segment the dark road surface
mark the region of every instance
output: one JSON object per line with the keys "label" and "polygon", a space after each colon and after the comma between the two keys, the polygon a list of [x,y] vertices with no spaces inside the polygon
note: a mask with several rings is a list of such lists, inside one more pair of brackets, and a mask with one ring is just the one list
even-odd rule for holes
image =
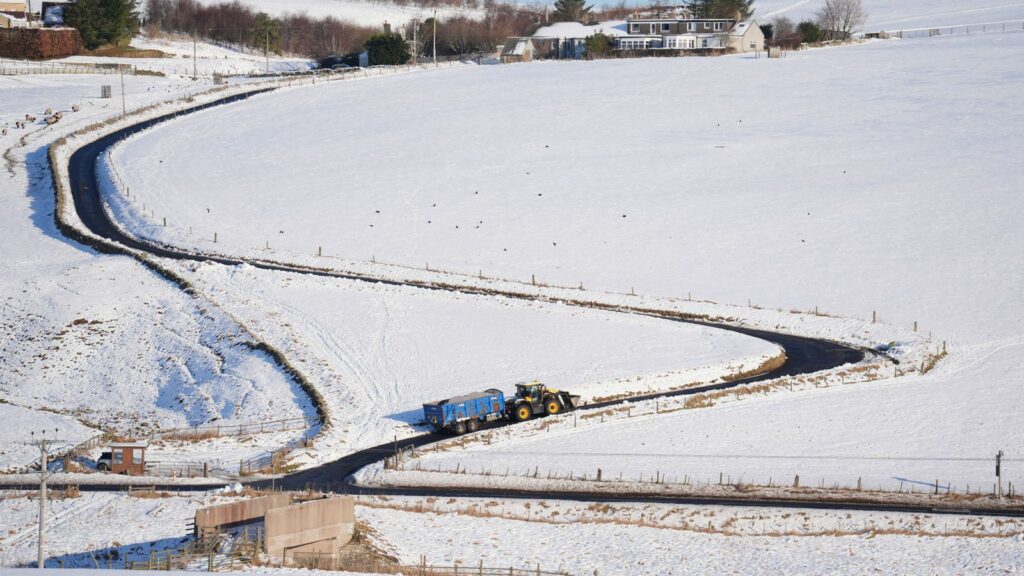
{"label": "dark road surface", "polygon": [[[343,493],[534,499],[542,498],[602,502],[659,502],[681,504],[704,504],[914,512],[926,513],[987,514],[1006,516],[1022,516],[1018,512],[974,510],[941,510],[929,507],[912,507],[866,503],[811,502],[784,500],[761,500],[633,495],[614,495],[577,492],[538,492],[449,488],[370,488],[353,485],[347,479],[350,474],[393,453],[395,445],[390,443],[357,452],[323,465],[288,475],[273,481],[274,486],[286,489],[312,488]],[[169,119],[216,106],[238,101],[268,90],[261,90],[252,93],[229,97],[183,111],[146,121],[118,131],[80,148],[70,157],[69,174],[75,208],[83,224],[93,233],[123,246],[164,258],[198,261],[212,261],[227,265],[247,264],[261,269],[323,276],[351,280],[438,290],[455,290],[476,294],[473,289],[430,286],[261,262],[251,262],[229,257],[194,254],[178,248],[156,245],[131,238],[113,224],[104,209],[97,181],[97,159],[118,141]],[[721,324],[664,317],[666,321],[689,322],[744,334],[776,344],[785,350],[787,361],[778,369],[754,378],[634,398],[629,401],[694,394],[782,376],[807,374],[861,361],[870,352],[827,341]],[[424,446],[448,436],[430,433],[398,441],[399,447]],[[618,404],[620,400],[583,406],[580,410],[591,410]],[[87,490],[116,490],[120,487],[100,484],[80,487]],[[168,485],[169,490],[189,490],[186,486]],[[272,481],[259,481],[256,486],[270,485]],[[493,422],[492,427],[511,424]]]}

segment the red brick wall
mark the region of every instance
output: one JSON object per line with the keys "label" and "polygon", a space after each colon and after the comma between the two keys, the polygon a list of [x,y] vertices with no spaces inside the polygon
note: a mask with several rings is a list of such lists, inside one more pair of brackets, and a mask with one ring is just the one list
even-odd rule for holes
{"label": "red brick wall", "polygon": [[78,54],[83,51],[83,45],[80,33],[77,29],[66,28],[56,29],[34,29],[8,28],[10,29],[0,29],[0,57],[19,59],[45,59],[60,58]]}

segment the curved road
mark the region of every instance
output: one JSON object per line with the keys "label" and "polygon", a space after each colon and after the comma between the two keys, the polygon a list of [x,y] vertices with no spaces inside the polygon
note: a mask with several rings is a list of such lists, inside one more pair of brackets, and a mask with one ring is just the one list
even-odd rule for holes
{"label": "curved road", "polygon": [[[544,493],[510,490],[447,488],[386,488],[357,486],[348,481],[348,475],[393,453],[395,445],[390,443],[357,452],[323,465],[288,475],[273,483],[285,489],[313,488],[346,493],[411,495],[427,495],[453,497],[551,498],[586,501],[619,502],[634,501],[685,504],[703,504],[813,508],[962,514],[967,513],[1024,516],[1024,512],[997,510],[945,510],[924,506],[906,506],[853,502],[810,502],[780,499],[751,500],[743,499],[599,494],[580,492],[562,492]],[[182,115],[241,100],[273,89],[263,89],[218,100],[182,111],[147,120],[105,136],[78,149],[69,160],[70,185],[76,211],[82,222],[92,233],[125,247],[160,257],[180,260],[211,261],[227,265],[247,264],[254,267],[270,270],[324,276],[355,281],[484,294],[472,288],[441,287],[263,262],[193,253],[182,249],[138,240],[126,234],[112,222],[104,207],[97,180],[97,162],[100,156],[117,142],[160,123]],[[664,316],[668,320],[698,324],[740,333],[774,343],[785,350],[787,360],[783,366],[771,372],[748,379],[634,398],[630,401],[694,394],[787,375],[807,374],[861,361],[869,351],[853,348],[832,342],[728,325]],[[422,446],[447,437],[435,432],[402,440],[399,447]],[[618,404],[620,400],[587,405],[579,410],[590,410]],[[116,488],[109,485],[93,485],[83,489],[106,490]],[[184,487],[174,485],[166,488],[179,490]],[[492,426],[508,425],[495,422]]]}

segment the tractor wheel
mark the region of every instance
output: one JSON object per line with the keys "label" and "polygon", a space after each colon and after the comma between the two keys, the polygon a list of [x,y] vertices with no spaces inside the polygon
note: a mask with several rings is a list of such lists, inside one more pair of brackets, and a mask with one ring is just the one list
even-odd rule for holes
{"label": "tractor wheel", "polygon": [[532,410],[528,403],[523,403],[516,406],[514,413],[514,418],[516,422],[522,422],[528,420],[532,417]]}
{"label": "tractor wheel", "polygon": [[554,396],[550,396],[545,399],[545,410],[547,415],[554,415],[559,413],[561,409],[561,406],[558,400]]}
{"label": "tractor wheel", "polygon": [[474,418],[467,422],[467,428],[469,433],[476,432],[479,428],[479,420]]}
{"label": "tractor wheel", "polygon": [[456,435],[461,435],[465,434],[467,430],[467,426],[465,421],[461,421],[456,423],[454,427],[454,431]]}

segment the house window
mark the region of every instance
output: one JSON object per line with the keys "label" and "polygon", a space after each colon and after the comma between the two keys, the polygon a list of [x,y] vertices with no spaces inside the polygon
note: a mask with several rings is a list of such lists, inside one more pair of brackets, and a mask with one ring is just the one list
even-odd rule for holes
{"label": "house window", "polygon": [[671,28],[670,23],[662,23],[661,28],[663,33],[664,32],[669,32]]}
{"label": "house window", "polygon": [[657,25],[653,23],[652,22],[649,26],[649,33],[652,34],[656,34],[657,32]]}
{"label": "house window", "polygon": [[702,39],[702,48],[708,48],[708,40],[706,39]]}
{"label": "house window", "polygon": [[750,49],[752,50],[756,50],[757,48],[757,46],[756,41],[754,41],[750,43]]}
{"label": "house window", "polygon": [[141,465],[142,463],[142,455],[141,451],[133,451],[132,459],[132,463],[136,465]]}
{"label": "house window", "polygon": [[115,464],[122,464],[124,460],[123,455],[123,449],[114,449],[112,452],[113,460],[111,461]]}
{"label": "house window", "polygon": [[639,24],[635,23],[631,23],[631,32],[634,33],[639,33]]}
{"label": "house window", "polygon": [[717,31],[721,31],[723,26],[724,25],[720,22],[716,22],[714,25],[714,30]]}
{"label": "house window", "polygon": [[696,29],[696,23],[692,22],[687,23],[687,27],[688,31],[695,31]]}
{"label": "house window", "polygon": [[711,23],[707,22],[703,22],[704,26],[703,26],[705,30],[710,28],[711,27]]}

